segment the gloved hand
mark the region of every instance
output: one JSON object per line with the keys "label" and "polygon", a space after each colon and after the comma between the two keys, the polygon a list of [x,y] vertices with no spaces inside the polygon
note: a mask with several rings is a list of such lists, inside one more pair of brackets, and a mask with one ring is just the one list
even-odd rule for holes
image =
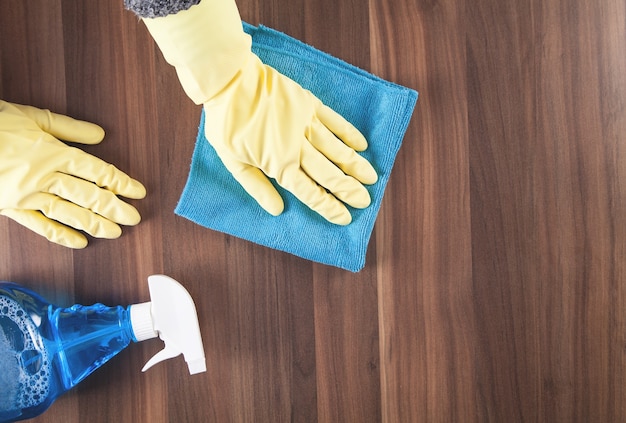
{"label": "gloved hand", "polygon": [[168,62],[176,68],[179,79],[188,96],[197,104],[202,104],[205,111],[205,134],[226,167],[247,192],[269,213],[277,215],[283,211],[284,202],[267,177],[272,178],[308,206],[333,223],[344,225],[351,222],[350,213],[342,202],[357,208],[367,207],[371,200],[368,192],[362,184],[374,184],[378,176],[368,161],[356,153],[367,148],[367,142],[361,133],[342,117],[326,106],[309,91],[262,62],[251,50],[251,38],[243,32],[241,20],[234,0],[204,0],[189,9],[166,17],[143,20]]}
{"label": "gloved hand", "polygon": [[145,189],[142,184],[128,176],[111,165],[81,150],[68,146],[56,138],[87,144],[97,144],[104,138],[104,131],[97,125],[32,107],[14,104],[0,100],[0,214],[7,216],[33,231],[58,244],[73,248],[84,248],[87,244],[87,238],[75,229],[84,231],[95,237],[116,238],[122,234],[118,224],[135,225],[140,221],[140,216],[135,208],[119,199],[117,195],[137,199],[145,197]]}

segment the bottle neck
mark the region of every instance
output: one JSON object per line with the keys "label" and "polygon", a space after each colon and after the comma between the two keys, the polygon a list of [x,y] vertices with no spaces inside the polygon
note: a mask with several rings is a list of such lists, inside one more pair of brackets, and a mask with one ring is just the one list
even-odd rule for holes
{"label": "bottle neck", "polygon": [[146,303],[135,304],[128,307],[130,317],[131,327],[133,334],[133,339],[135,342],[139,342],[157,337],[158,333],[154,330],[154,326],[152,312],[152,302],[144,302]]}
{"label": "bottle neck", "polygon": [[49,310],[52,334],[55,343],[60,373],[63,377],[63,383],[67,389],[70,389],[129,345],[130,341],[136,341],[131,326],[129,308],[119,307],[108,307],[101,304],[95,304],[90,306],[75,305],[68,308],[59,308],[55,309],[51,306]]}

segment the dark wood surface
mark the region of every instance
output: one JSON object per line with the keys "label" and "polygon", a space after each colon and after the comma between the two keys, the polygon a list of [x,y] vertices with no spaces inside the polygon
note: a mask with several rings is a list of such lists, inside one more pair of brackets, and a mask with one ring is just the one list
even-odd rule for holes
{"label": "dark wood surface", "polygon": [[134,344],[60,400],[37,421],[90,422],[486,422],[626,422],[626,3],[620,0],[478,0],[473,2],[456,0],[238,0],[243,19],[274,27],[382,77],[418,90],[421,96],[389,183],[363,270],[356,274],[317,264],[202,228],[173,214],[187,174],[201,110],[186,98],[176,78],[137,17],[122,9],[122,1],[0,0],[0,98],[50,109],[101,124],[108,133],[102,145],[85,148],[145,183],[149,196],[134,202],[144,220],[115,241],[91,239],[87,249],[75,252],[52,244],[4,218],[0,219],[0,278],[25,284],[60,304],[128,304],[148,300],[146,276],[163,272],[183,282],[197,302],[209,372],[190,378],[182,359],[166,361],[142,375],[140,368],[162,345],[157,341]]}

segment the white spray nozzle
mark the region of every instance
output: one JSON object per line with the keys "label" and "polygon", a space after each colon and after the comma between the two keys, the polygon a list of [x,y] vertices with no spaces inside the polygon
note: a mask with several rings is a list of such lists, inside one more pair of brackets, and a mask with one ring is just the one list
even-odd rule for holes
{"label": "white spray nozzle", "polygon": [[207,371],[204,352],[195,305],[192,298],[184,287],[174,279],[164,275],[153,275],[148,278],[151,302],[147,303],[132,305],[130,310],[132,327],[138,342],[158,336],[164,341],[165,347],[148,361],[141,371],[145,371],[157,363],[183,354],[191,375]]}

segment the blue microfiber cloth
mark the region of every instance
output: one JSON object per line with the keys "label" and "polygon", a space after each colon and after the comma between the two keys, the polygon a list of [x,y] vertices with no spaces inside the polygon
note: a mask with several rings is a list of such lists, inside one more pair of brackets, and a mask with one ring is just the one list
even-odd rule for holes
{"label": "blue microfiber cloth", "polygon": [[417,100],[416,91],[385,81],[284,34],[263,26],[255,27],[244,23],[244,30],[252,36],[252,49],[262,61],[311,91],[324,103],[336,111],[358,128],[368,140],[368,149],[361,154],[373,165],[379,176],[377,183],[367,187],[372,199],[371,206],[361,210],[348,207],[354,220],[348,226],[338,226],[330,223],[304,205],[290,193],[275,184],[285,203],[285,211],[276,218],[263,210],[243,189],[225,168],[204,135],[204,111],[201,117],[198,135],[187,182],[175,211],[179,215],[205,227],[219,231],[310,260],[356,272],[363,268],[368,244],[391,170]]}

